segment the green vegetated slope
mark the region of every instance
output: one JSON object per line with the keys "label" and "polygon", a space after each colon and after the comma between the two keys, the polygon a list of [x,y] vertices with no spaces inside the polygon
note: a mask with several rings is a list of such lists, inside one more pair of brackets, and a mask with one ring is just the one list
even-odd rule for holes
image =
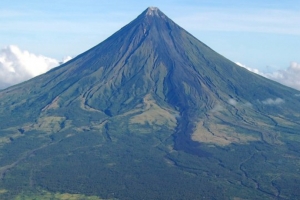
{"label": "green vegetated slope", "polygon": [[103,42],[65,64],[26,82],[9,88],[0,92],[0,198],[5,199],[32,198],[71,199],[205,199],[300,199],[298,188],[300,182],[300,153],[299,138],[300,124],[300,92],[286,87],[245,70],[215,52],[181,28],[156,8],[149,8],[134,20]]}

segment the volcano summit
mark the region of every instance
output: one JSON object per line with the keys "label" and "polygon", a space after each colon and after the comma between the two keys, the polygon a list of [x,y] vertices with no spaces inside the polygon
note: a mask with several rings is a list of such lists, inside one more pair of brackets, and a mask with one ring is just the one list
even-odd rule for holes
{"label": "volcano summit", "polygon": [[103,42],[66,63],[46,73],[21,84],[0,91],[0,170],[1,176],[0,187],[1,199],[10,199],[19,197],[38,198],[54,195],[68,195],[75,198],[141,199],[300,199],[299,187],[300,183],[300,102],[299,91],[281,85],[244,69],[215,52],[176,24],[157,8],[151,6],[139,16]]}

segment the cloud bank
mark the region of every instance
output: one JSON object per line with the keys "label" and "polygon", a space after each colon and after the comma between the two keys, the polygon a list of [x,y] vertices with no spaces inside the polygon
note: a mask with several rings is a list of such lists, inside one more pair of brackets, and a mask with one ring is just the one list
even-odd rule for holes
{"label": "cloud bank", "polygon": [[279,82],[284,85],[300,90],[300,64],[295,62],[292,62],[288,68],[284,70],[279,70],[275,72],[265,74],[266,77],[275,81]]}
{"label": "cloud bank", "polygon": [[14,45],[9,46],[5,47],[0,50],[0,90],[7,87],[27,80],[33,77],[41,74],[46,72],[51,69],[71,59],[71,57],[66,57],[61,63],[55,59],[47,57],[40,55],[36,55],[27,51],[22,51],[19,47]]}
{"label": "cloud bank", "polygon": [[236,62],[236,64],[247,69],[252,72],[256,73],[263,76],[267,78],[275,81],[287,86],[291,87],[295,89],[300,90],[300,64],[296,62],[292,62],[288,68],[283,70],[279,70],[274,72],[268,73],[263,73],[258,70],[259,69],[250,68],[238,62]]}

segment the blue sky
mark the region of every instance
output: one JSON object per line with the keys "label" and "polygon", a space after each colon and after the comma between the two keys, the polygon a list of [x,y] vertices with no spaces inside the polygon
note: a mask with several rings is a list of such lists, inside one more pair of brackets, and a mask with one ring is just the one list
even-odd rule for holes
{"label": "blue sky", "polygon": [[0,0],[0,49],[10,45],[15,45],[22,49],[30,52],[60,60],[66,56],[75,56],[85,51],[99,43],[134,19],[149,6],[156,6],[170,18],[189,32],[216,51],[233,61],[241,63],[249,67],[258,69],[265,73],[287,68],[291,62],[300,63],[300,0],[287,0],[283,1],[275,0],[253,1],[233,0],[222,1],[218,0],[213,1],[207,0],[188,0],[182,1],[172,0],[146,1],[142,2],[130,0],[126,1],[106,0],[54,0],[50,1],[30,0],[26,1],[18,0]]}

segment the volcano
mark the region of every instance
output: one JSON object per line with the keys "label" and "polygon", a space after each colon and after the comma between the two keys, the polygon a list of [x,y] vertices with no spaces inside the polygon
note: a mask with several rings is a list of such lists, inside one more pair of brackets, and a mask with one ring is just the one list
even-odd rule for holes
{"label": "volcano", "polygon": [[27,198],[86,199],[282,199],[300,199],[299,187],[300,183],[300,92],[248,71],[220,55],[176,24],[156,7],[149,7],[134,20],[101,43],[64,64],[28,81],[0,91],[0,191],[1,199]]}

